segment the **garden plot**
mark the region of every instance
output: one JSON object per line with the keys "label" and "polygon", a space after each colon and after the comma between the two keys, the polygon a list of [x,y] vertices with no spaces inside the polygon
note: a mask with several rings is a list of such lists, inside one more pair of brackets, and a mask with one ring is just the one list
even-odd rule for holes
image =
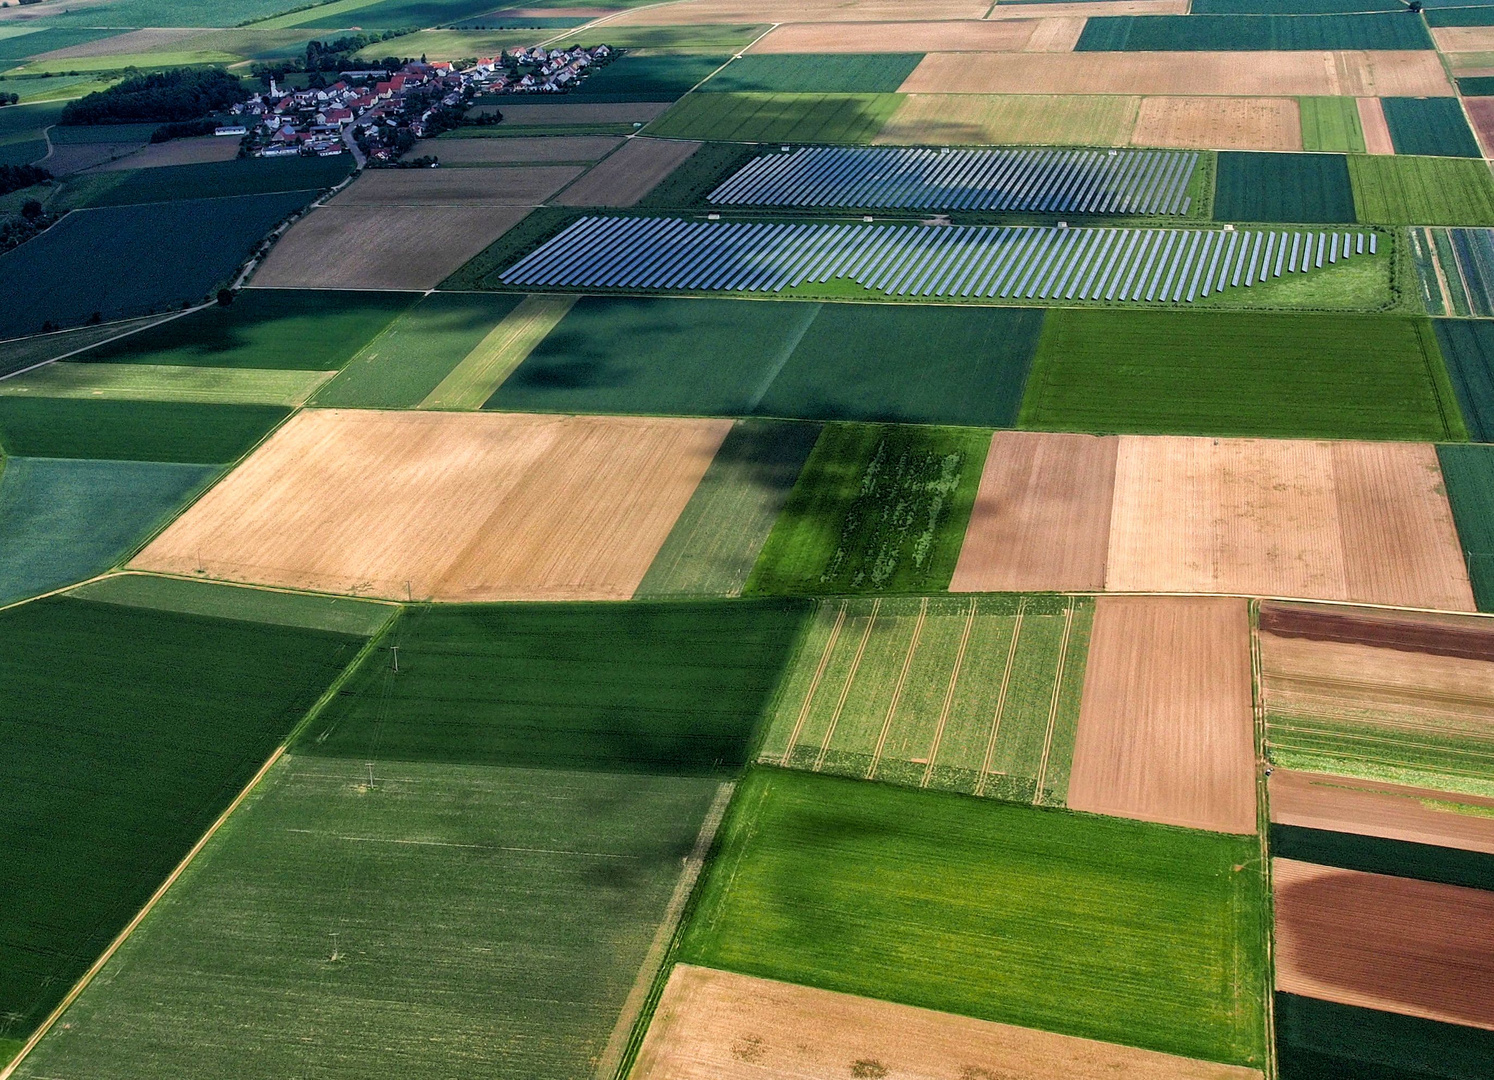
{"label": "garden plot", "polygon": [[248,461],[142,552],[133,566],[245,582],[387,597],[453,600],[627,598],[633,593],[731,425],[725,421],[324,410],[301,413]]}
{"label": "garden plot", "polygon": [[621,148],[588,171],[582,178],[560,192],[553,200],[555,205],[625,207],[635,205],[666,177],[695,153],[703,144],[696,142],[636,138],[627,141]]}
{"label": "garden plot", "polygon": [[673,969],[631,1075],[638,1080],[715,1080],[740,1068],[743,1047],[751,1047],[752,1066],[768,1075],[817,1080],[842,1080],[846,1061],[872,1075],[876,1069],[933,1080],[969,1080],[974,1077],[999,1076],[1006,1080],[1041,1080],[1061,1076],[1069,1080],[1252,1080],[1261,1076],[1258,1070],[1212,1063],[1007,1025],[681,963]]}
{"label": "garden plot", "polygon": [[1130,141],[1139,146],[1277,151],[1302,149],[1301,118],[1297,102],[1290,98],[1230,98],[1149,96],[1142,99],[1137,122]]}
{"label": "garden plot", "polygon": [[904,94],[899,106],[870,142],[882,144],[925,144],[950,145],[1017,144],[1103,146],[1127,146],[1131,141],[1141,99],[1135,96],[1107,95],[1030,94],[990,95],[953,93],[941,94]]}
{"label": "garden plot", "polygon": [[1065,17],[1012,20],[823,24],[806,22],[779,25],[751,46],[749,55],[783,53],[882,53],[893,47],[913,53],[955,52],[1069,51],[1077,40],[1084,24],[1084,17]]}
{"label": "garden plot", "polygon": [[1273,770],[1268,781],[1271,823],[1320,832],[1381,838],[1411,844],[1457,849],[1494,855],[1494,798],[1450,794],[1446,791],[1278,768]]}
{"label": "garden plot", "polygon": [[1050,806],[1065,804],[1093,605],[1088,598],[1000,597],[822,601],[782,689],[758,760],[766,764]]}
{"label": "garden plot", "polygon": [[1254,722],[1252,709],[1249,618],[1245,601],[1223,598],[1103,597],[1097,598],[1088,667],[1078,725],[1068,797],[1073,809],[1229,833],[1253,833],[1257,828]]}

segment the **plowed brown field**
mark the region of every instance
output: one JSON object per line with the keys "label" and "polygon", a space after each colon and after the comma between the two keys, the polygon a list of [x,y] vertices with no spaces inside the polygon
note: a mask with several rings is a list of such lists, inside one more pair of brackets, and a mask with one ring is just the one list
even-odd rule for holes
{"label": "plowed brown field", "polygon": [[1394,147],[1381,103],[1378,97],[1358,97],[1357,102],[1357,109],[1365,142],[1367,153],[1385,155],[1394,154]]}
{"label": "plowed brown field", "polygon": [[1485,157],[1489,157],[1494,151],[1494,98],[1464,98],[1464,106],[1476,134]]}
{"label": "plowed brown field", "polygon": [[1414,613],[1392,609],[1331,605],[1267,602],[1260,605],[1259,628],[1275,636],[1351,644],[1484,661],[1494,661],[1494,619],[1443,613]]}
{"label": "plowed brown field", "polygon": [[142,552],[135,567],[238,581],[386,597],[470,601],[510,599],[625,599],[631,596],[731,425],[724,420],[325,410],[301,413]]}
{"label": "plowed brown field", "polygon": [[1073,809],[1225,832],[1250,833],[1257,829],[1255,754],[1248,609],[1244,600],[1206,597],[1097,597],[1067,804]]}
{"label": "plowed brown field", "polygon": [[537,166],[521,168],[465,169],[382,169],[369,171],[328,203],[333,207],[446,206],[535,206],[581,174],[583,168],[576,166]]}
{"label": "plowed brown field", "polygon": [[1141,99],[1123,96],[1039,95],[909,94],[873,142],[880,144],[1057,144],[1126,146],[1130,142]]}
{"label": "plowed brown field", "polygon": [[1293,96],[1446,96],[1454,93],[1435,51],[1363,52],[1291,51],[1271,52],[1106,52],[989,54],[929,53],[899,89],[907,93],[1214,95],[1250,97]]}
{"label": "plowed brown field", "polygon": [[521,137],[424,140],[417,143],[410,152],[411,156],[436,156],[444,164],[515,164],[545,162],[581,162],[598,160],[617,147],[623,140],[610,136],[519,136]]}
{"label": "plowed brown field", "polygon": [[234,139],[209,136],[175,139],[162,143],[149,144],[137,152],[97,167],[96,172],[117,171],[196,164],[233,160],[238,155],[239,145]]}
{"label": "plowed brown field", "polygon": [[631,1075],[632,1080],[843,1080],[847,1077],[896,1077],[911,1080],[1216,1080],[1259,1080],[1260,1072],[960,1016],[760,978],[682,964],[673,969]]}
{"label": "plowed brown field", "polygon": [[1297,101],[1291,98],[1149,97],[1142,100],[1132,142],[1139,146],[1250,150],[1300,150],[1302,145],[1300,113]]}
{"label": "plowed brown field", "polygon": [[557,205],[626,207],[634,205],[704,144],[697,142],[636,138],[628,141],[622,148],[593,167],[586,175],[559,194],[553,201]]}
{"label": "plowed brown field", "polygon": [[1118,440],[1114,437],[1005,431],[995,433],[985,464],[974,507],[950,589],[959,592],[1053,590],[1092,591],[1103,589]]}
{"label": "plowed brown field", "polygon": [[1063,18],[992,21],[969,20],[930,22],[857,23],[813,24],[805,23],[782,25],[755,43],[749,51],[755,53],[884,53],[890,51],[921,52],[959,52],[1072,51],[1086,20],[1080,16]]}
{"label": "plowed brown field", "polygon": [[1353,601],[1471,611],[1475,605],[1433,447],[1424,444],[1122,436],[1118,455],[1106,585],[1110,591],[1231,593]]}
{"label": "plowed brown field", "polygon": [[[1050,16],[1086,16],[1146,15],[1184,14],[1188,12],[1189,0],[1091,0],[1087,2],[1048,2],[1044,1],[1041,13]],[[1031,17],[1030,2],[1003,3],[998,1],[985,17],[990,20]]]}
{"label": "plowed brown field", "polygon": [[1334,1002],[1494,1030],[1494,910],[1494,892],[1320,866],[1283,859],[1274,859],[1277,990]]}
{"label": "plowed brown field", "polygon": [[1486,26],[1468,26],[1466,27],[1451,27],[1433,28],[1431,32],[1439,50],[1450,53],[1467,52],[1483,52],[1494,51],[1494,27]]}
{"label": "plowed brown field", "polygon": [[1469,796],[1450,796],[1444,792],[1372,781],[1277,769],[1269,777],[1270,818],[1273,823],[1449,847],[1494,854],[1494,800]]}

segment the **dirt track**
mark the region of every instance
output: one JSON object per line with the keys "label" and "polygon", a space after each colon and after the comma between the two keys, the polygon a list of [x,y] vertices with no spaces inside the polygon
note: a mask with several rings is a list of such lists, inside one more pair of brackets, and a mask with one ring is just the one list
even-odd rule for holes
{"label": "dirt track", "polygon": [[472,601],[507,599],[625,599],[631,596],[730,427],[730,421],[502,414],[322,410],[301,413],[142,552],[133,566],[231,580],[383,597]]}
{"label": "dirt track", "polygon": [[1317,866],[1284,859],[1274,859],[1277,989],[1334,1002],[1494,1030],[1494,909],[1494,892]]}
{"label": "dirt track", "polygon": [[674,968],[630,1078],[634,1080],[844,1080],[848,1077],[885,1077],[889,1080],[1211,1080],[1259,1080],[1258,1070],[1200,1061],[732,973],[682,964]]}
{"label": "dirt track", "polygon": [[1101,597],[1097,599],[1068,797],[1072,809],[1225,832],[1252,833],[1257,828],[1255,755],[1247,604],[1243,600],[1201,597]]}
{"label": "dirt track", "polygon": [[1215,149],[1265,150],[1301,150],[1301,114],[1294,98],[1149,97],[1142,100],[1137,124],[1131,141],[1139,146]]}
{"label": "dirt track", "polygon": [[1494,800],[1380,782],[1276,769],[1269,778],[1270,818],[1273,823],[1386,838],[1494,854]]}

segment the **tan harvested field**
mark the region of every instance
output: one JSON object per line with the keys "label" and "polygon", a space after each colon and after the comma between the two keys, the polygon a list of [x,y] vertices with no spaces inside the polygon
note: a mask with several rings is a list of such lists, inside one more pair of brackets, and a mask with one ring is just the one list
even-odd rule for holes
{"label": "tan harvested field", "polygon": [[1494,152],[1494,98],[1464,98],[1464,107],[1486,158]]}
{"label": "tan harvested field", "polygon": [[728,420],[468,413],[323,410],[300,413],[143,551],[132,566],[227,580],[373,596],[457,601],[630,598],[732,424]]}
{"label": "tan harvested field", "polygon": [[[631,9],[608,21],[607,26],[746,24],[783,23],[837,23],[948,20],[980,20],[990,5],[984,0],[922,0],[914,7],[901,0],[683,0],[677,3],[667,3]],[[1031,20],[1035,14],[1048,15],[1048,11],[1034,12],[1028,9],[1023,16]],[[1090,3],[1089,7],[1109,6]],[[1058,16],[1071,12],[1053,12]]]}
{"label": "tan harvested field", "polygon": [[672,102],[579,103],[526,104],[495,106],[480,106],[471,111],[478,115],[487,115],[501,110],[505,125],[516,126],[646,122],[656,118],[669,108]]}
{"label": "tan harvested field", "polygon": [[698,142],[636,138],[630,140],[619,150],[599,163],[552,201],[557,205],[623,207],[633,206],[704,145]]}
{"label": "tan harvested field", "polygon": [[1120,440],[1105,587],[1110,591],[1227,593],[1353,601],[1468,611],[1476,609],[1433,446],[1422,444],[1127,436]]}
{"label": "tan harvested field", "polygon": [[1328,1001],[1494,1030],[1494,925],[1494,892],[1326,867],[1274,858],[1276,989]]}
{"label": "tan harvested field", "polygon": [[170,51],[170,47],[189,38],[202,35],[205,31],[200,28],[153,28],[135,30],[94,41],[39,54],[32,60],[77,59],[129,54],[133,55],[161,51]]}
{"label": "tan harvested field", "polygon": [[1475,53],[1460,53],[1442,54],[1456,77],[1473,77],[1494,75],[1494,52],[1479,52]]}
{"label": "tan harvested field", "polygon": [[356,206],[323,206],[300,220],[277,242],[251,282],[258,287],[426,290],[434,287],[522,219],[530,207]]}
{"label": "tan harvested field", "polygon": [[1470,26],[1466,27],[1452,27],[1432,28],[1431,33],[1439,50],[1450,53],[1483,52],[1494,51],[1494,27],[1486,26]]}
{"label": "tan harvested field", "polygon": [[880,144],[1061,144],[1126,146],[1130,143],[1141,99],[1123,96],[1039,95],[916,94],[907,96],[873,142]]}
{"label": "tan harvested field", "polygon": [[956,592],[1015,591],[1098,591],[1104,587],[1118,438],[1083,435],[1003,431],[994,434],[950,589]]}
{"label": "tan harvested field", "polygon": [[[1190,0],[1091,0],[1087,2],[1043,2],[1042,14],[1046,16],[1082,16],[1149,15],[1187,14]],[[985,17],[990,20],[1031,17],[1031,3],[1002,3],[998,2]]]}
{"label": "tan harvested field", "polygon": [[1394,147],[1381,103],[1378,97],[1359,97],[1357,101],[1357,109],[1364,137],[1367,153],[1386,155],[1394,154]]}
{"label": "tan harvested field", "polygon": [[468,169],[384,169],[368,171],[330,202],[335,207],[536,206],[582,173],[583,167],[558,165],[520,168]]}
{"label": "tan harvested field", "polygon": [[226,161],[236,159],[240,142],[237,138],[209,136],[175,139],[164,143],[148,144],[136,152],[97,167],[95,172],[118,171]]}
{"label": "tan harvested field", "polygon": [[1454,92],[1435,51],[1293,51],[1271,52],[1116,52],[987,54],[929,53],[899,89],[906,93],[1214,95],[1249,97],[1294,96],[1448,96]]}
{"label": "tan harvested field", "polygon": [[1248,607],[1244,600],[1212,597],[1097,597],[1067,804],[1073,809],[1222,832],[1251,833],[1257,829],[1255,752]]}
{"label": "tan harvested field", "polygon": [[443,165],[484,165],[597,161],[617,147],[622,140],[612,136],[535,136],[531,137],[448,139],[419,141],[410,152],[411,156],[435,155]]}
{"label": "tan harvested field", "polygon": [[1271,822],[1280,824],[1379,837],[1494,854],[1494,799],[1452,795],[1434,790],[1276,768],[1268,780]]}
{"label": "tan harvested field", "polygon": [[631,1080],[840,1080],[856,1076],[943,1080],[1259,1080],[1259,1070],[1211,1063],[717,970],[680,963],[672,971],[631,1074]]}
{"label": "tan harvested field", "polygon": [[1300,111],[1295,98],[1153,97],[1142,99],[1132,142],[1139,146],[1237,150],[1298,150],[1302,148]]}
{"label": "tan harvested field", "polygon": [[817,24],[802,23],[779,26],[747,50],[753,53],[883,53],[891,50],[911,52],[959,52],[1072,51],[1086,19],[1071,16],[1064,18],[991,21],[969,20],[930,22],[852,23]]}

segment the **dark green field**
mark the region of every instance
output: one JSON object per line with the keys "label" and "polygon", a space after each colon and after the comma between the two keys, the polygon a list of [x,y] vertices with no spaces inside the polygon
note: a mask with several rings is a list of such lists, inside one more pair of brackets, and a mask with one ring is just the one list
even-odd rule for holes
{"label": "dark green field", "polygon": [[[1279,14],[1288,15],[1353,13],[1377,11],[1384,12],[1400,12],[1405,9],[1400,0],[1192,0],[1189,10],[1194,14],[1231,15]],[[1433,12],[1428,12],[1429,21]]]}
{"label": "dark green field", "polygon": [[771,534],[743,591],[747,593],[802,595],[873,592],[925,592],[946,589],[952,576],[990,442],[990,431],[971,428],[945,428],[837,423],[826,426]]}
{"label": "dark green field", "polygon": [[[1460,94],[1466,97],[1473,97],[1494,96],[1494,77],[1482,76],[1476,77],[1457,78],[1456,81]],[[1494,8],[1491,8],[1488,13],[1490,24],[1494,24]]]}
{"label": "dark green field", "polygon": [[[352,21],[363,28],[399,29],[432,27],[482,14],[493,9],[492,0],[376,0],[376,2],[355,8],[356,12],[341,11],[328,15],[318,15],[314,5],[300,17],[290,16],[285,20],[293,25],[310,29],[343,29]],[[272,10],[284,11],[287,5],[276,0]],[[299,8],[291,6],[290,11],[295,12]]]}
{"label": "dark green field", "polygon": [[689,94],[646,128],[648,134],[664,137],[744,142],[782,142],[867,143],[878,134],[903,100],[899,94],[703,94]]}
{"label": "dark green field", "polygon": [[0,452],[15,456],[175,462],[213,464],[236,460],[288,414],[288,409],[274,406],[225,405],[175,402],[50,398],[0,397]]}
{"label": "dark green field", "polygon": [[0,730],[7,751],[0,759],[0,851],[6,870],[0,896],[0,1037],[23,1037],[49,1012],[267,758],[362,644],[359,638],[56,598],[0,612],[0,680],[7,689]]}
{"label": "dark green field", "polygon": [[1485,26],[1494,25],[1494,6],[1452,6],[1439,7],[1424,11],[1424,17],[1431,27],[1469,26]]}
{"label": "dark green field", "polygon": [[1354,200],[1348,169],[1343,156],[1326,154],[1219,152],[1213,216],[1218,220],[1260,223],[1277,222],[1302,223],[1352,223],[1356,221]]}
{"label": "dark green field", "polygon": [[1429,320],[1403,317],[1317,314],[1310,319],[1285,314],[1061,310],[1049,314],[1018,423],[1022,428],[1132,433],[1382,439],[1459,440],[1467,438]]}
{"label": "dark green field", "polygon": [[1365,222],[1389,224],[1455,225],[1494,225],[1494,181],[1485,162],[1452,158],[1351,155],[1348,160],[1358,218]]}
{"label": "dark green field", "polygon": [[412,303],[410,294],[348,291],[250,289],[239,292],[230,306],[214,306],[102,346],[74,358],[79,360],[165,365],[325,371],[338,369]]}
{"label": "dark green field", "polygon": [[1438,342],[1471,439],[1477,442],[1494,442],[1494,322],[1469,319],[1436,319],[1434,323]]}
{"label": "dark green field", "polygon": [[1276,1042],[1280,1080],[1487,1080],[1489,1062],[1494,1060],[1494,1032],[1329,1002],[1285,993],[1275,994]]}
{"label": "dark green field", "polygon": [[332,187],[346,178],[354,166],[350,154],[329,158],[299,157],[282,160],[255,158],[90,174],[71,183],[61,197],[73,207],[98,207],[322,189]]}
{"label": "dark green field", "polygon": [[1273,823],[1270,828],[1270,849],[1273,856],[1348,869],[1481,889],[1494,889],[1494,854],[1357,834],[1336,832]]}
{"label": "dark green field", "polygon": [[701,86],[701,92],[787,93],[895,93],[924,56],[920,53],[790,54],[756,54],[739,57]]}
{"label": "dark green field", "polygon": [[[1379,50],[1434,49],[1434,43],[1421,19],[1407,17],[1401,12],[1313,15],[1294,9],[1279,15],[1210,15],[1198,13],[1183,15],[1096,17],[1088,18],[1075,51],[1184,51]],[[1369,5],[1361,4],[1353,10],[1364,13]]]}
{"label": "dark green field", "polygon": [[1494,445],[1453,446],[1441,445],[1437,450],[1459,537],[1468,565],[1470,579],[1479,611],[1494,611]]}
{"label": "dark green field", "polygon": [[740,786],[682,945],[679,959],[763,977],[1259,1069],[1265,1061],[1265,896],[1257,840],[1027,807],[789,771],[757,769]]}
{"label": "dark green field", "polygon": [[1459,99],[1452,97],[1415,98],[1397,97],[1384,97],[1381,102],[1396,154],[1482,158],[1482,153],[1464,115]]}
{"label": "dark green field", "polygon": [[574,102],[673,101],[683,96],[730,58],[730,53],[661,53],[646,56],[625,55],[587,76],[578,87],[567,94],[564,100]]}
{"label": "dark green field", "polygon": [[708,772],[745,763],[759,719],[791,653],[808,607],[794,601],[555,603],[411,608],[295,747],[298,753],[407,760],[686,773]]}
{"label": "dark green field", "polygon": [[94,29],[48,27],[17,36],[0,38],[0,61],[16,61],[45,52],[77,46],[114,36],[122,32],[116,29]]}

